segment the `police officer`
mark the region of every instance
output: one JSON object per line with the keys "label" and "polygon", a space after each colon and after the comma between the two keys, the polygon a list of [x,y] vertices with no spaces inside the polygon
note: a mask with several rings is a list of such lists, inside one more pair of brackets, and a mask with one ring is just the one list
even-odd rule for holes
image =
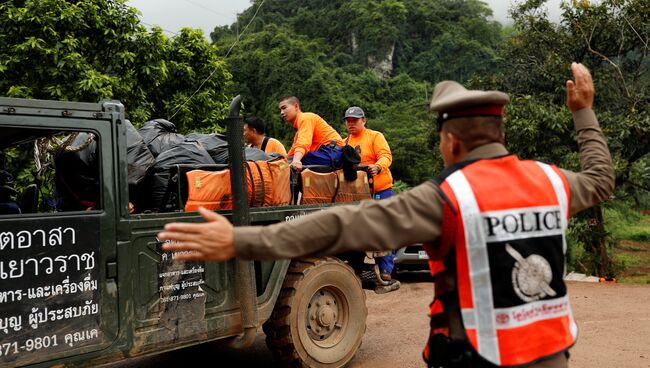
{"label": "police officer", "polygon": [[[592,108],[594,89],[590,73],[581,63],[570,66],[575,80],[567,81],[567,104],[572,113],[580,154],[581,172],[573,172],[535,161],[521,160],[505,149],[502,121],[503,110],[509,98],[502,92],[467,90],[455,82],[441,82],[435,88],[430,108],[438,113],[440,132],[440,149],[446,168],[437,178],[387,200],[363,202],[357,206],[340,206],[289,222],[262,227],[234,227],[223,217],[207,210],[199,211],[208,222],[200,224],[170,223],[158,236],[162,240],[174,240],[164,245],[166,251],[193,250],[177,259],[227,260],[236,256],[243,259],[286,259],[310,254],[321,255],[353,250],[388,250],[419,242],[426,243],[432,273],[436,276],[434,301],[431,305],[431,336],[423,354],[430,367],[483,367],[506,366],[566,367],[568,349],[574,344],[577,333],[563,279],[567,218],[608,198],[614,188],[614,175],[610,154]],[[357,233],[360,228],[369,230],[363,238]]]}

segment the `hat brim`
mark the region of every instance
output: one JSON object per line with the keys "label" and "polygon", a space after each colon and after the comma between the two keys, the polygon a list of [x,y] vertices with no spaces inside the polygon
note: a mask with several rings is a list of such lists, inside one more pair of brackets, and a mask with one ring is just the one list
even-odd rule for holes
{"label": "hat brim", "polygon": [[476,106],[489,105],[505,105],[509,103],[509,96],[503,92],[495,91],[468,90],[458,83],[453,81],[444,81],[437,84],[434,90],[431,102],[429,106],[430,111],[434,111],[441,113],[471,108]]}

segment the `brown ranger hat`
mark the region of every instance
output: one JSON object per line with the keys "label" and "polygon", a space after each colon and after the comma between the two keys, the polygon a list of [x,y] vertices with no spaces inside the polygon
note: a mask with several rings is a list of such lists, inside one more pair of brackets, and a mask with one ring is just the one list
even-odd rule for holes
{"label": "brown ranger hat", "polygon": [[458,83],[453,81],[444,81],[439,83],[435,86],[429,109],[438,112],[438,128],[442,130],[442,125],[448,120],[463,117],[488,116],[494,116],[501,117],[503,114],[504,106],[509,103],[509,98],[507,94],[499,91],[490,91],[468,90]]}

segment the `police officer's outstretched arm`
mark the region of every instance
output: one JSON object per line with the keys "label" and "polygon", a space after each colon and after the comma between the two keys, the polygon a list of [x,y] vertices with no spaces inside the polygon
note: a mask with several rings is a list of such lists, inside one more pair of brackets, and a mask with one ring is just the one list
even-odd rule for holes
{"label": "police officer's outstretched arm", "polygon": [[580,155],[581,171],[576,173],[568,170],[563,170],[565,174],[571,190],[571,215],[604,201],[612,194],[614,187],[614,172],[610,153],[595,114],[592,109],[595,92],[594,84],[589,70],[583,65],[579,63],[572,63],[571,68],[574,79],[566,81],[567,95],[567,106],[572,113]]}

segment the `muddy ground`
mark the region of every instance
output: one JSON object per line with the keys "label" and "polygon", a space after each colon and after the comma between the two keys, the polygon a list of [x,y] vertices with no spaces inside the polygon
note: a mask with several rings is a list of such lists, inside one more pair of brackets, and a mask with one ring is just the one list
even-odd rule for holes
{"label": "muddy ground", "polygon": [[[577,345],[572,349],[569,367],[576,368],[610,367],[615,368],[650,368],[650,285],[581,283],[569,281],[568,285],[573,311],[579,327],[579,335]],[[354,368],[369,367],[424,367],[420,358],[421,348],[428,334],[426,312],[431,293],[432,284],[415,280],[405,282],[402,289],[394,293],[383,295],[368,295],[368,325],[362,348],[349,366]]]}
{"label": "muddy ground", "polygon": [[[579,337],[576,347],[571,350],[570,368],[612,367],[619,368],[650,368],[650,285],[581,283],[571,281],[568,285],[573,309],[579,328]],[[421,350],[426,339],[428,322],[426,314],[432,295],[432,284],[425,275],[412,274],[399,274],[403,281],[402,289],[382,296],[367,291],[367,302],[369,313],[366,332],[361,348],[348,367],[355,368],[424,367],[421,358]],[[138,367],[176,367],[186,365],[188,361],[196,362],[198,357],[210,359],[210,366],[227,367],[279,367],[265,347],[264,336],[260,333],[254,345],[246,351],[235,351],[222,348],[215,348],[214,344],[207,344],[153,357],[135,359],[112,365],[113,368]]]}

